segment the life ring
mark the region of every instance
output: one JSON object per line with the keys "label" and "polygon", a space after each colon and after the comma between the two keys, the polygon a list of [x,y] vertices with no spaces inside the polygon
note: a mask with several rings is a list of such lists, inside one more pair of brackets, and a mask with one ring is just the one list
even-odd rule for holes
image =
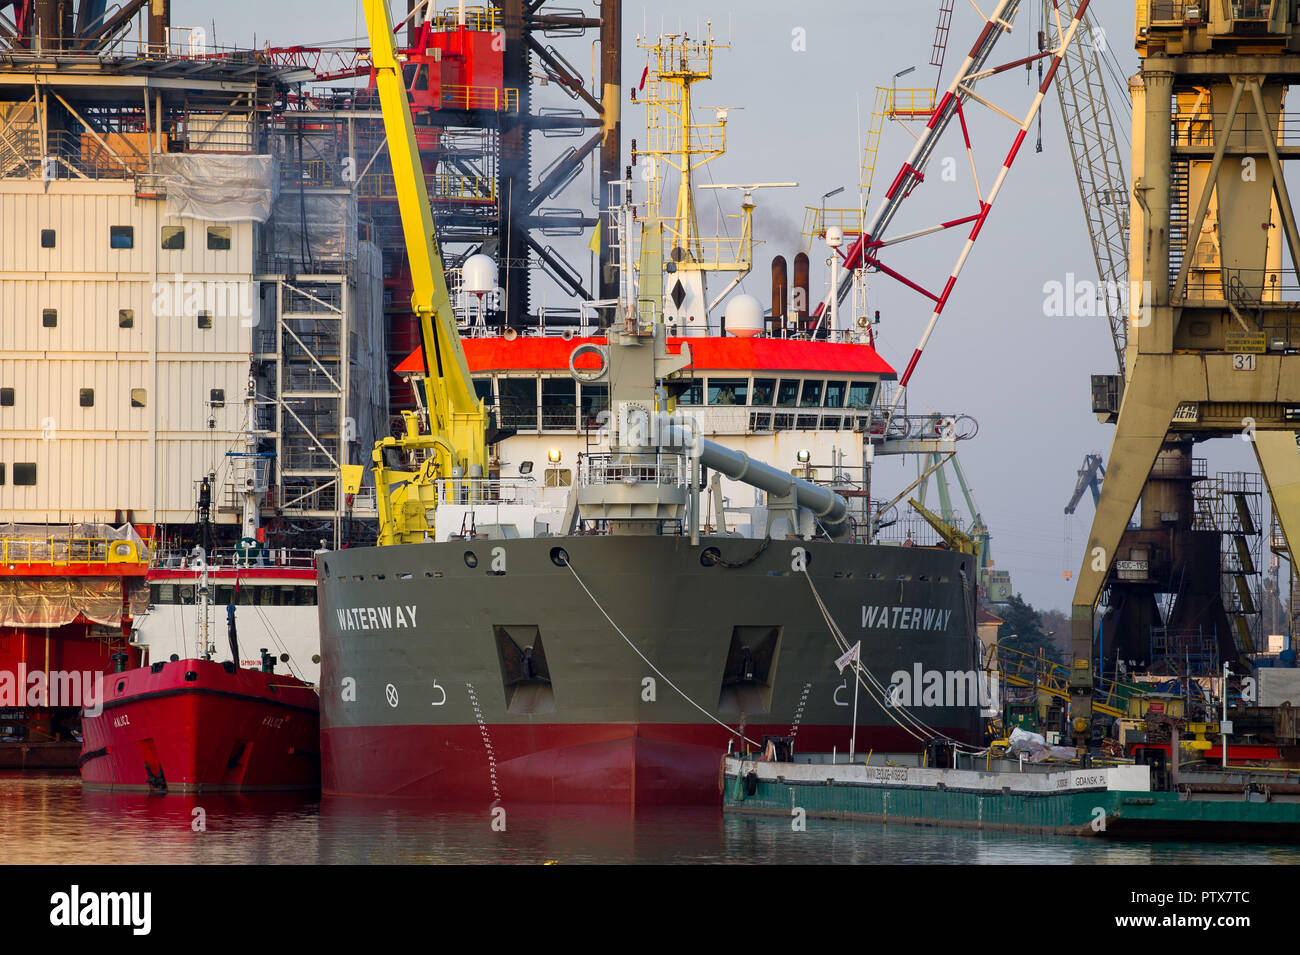
{"label": "life ring", "polygon": [[[609,360],[607,347],[591,342],[587,342],[579,345],[570,352],[568,365],[571,377],[575,380],[582,383],[593,383],[601,380],[607,376],[609,369]],[[590,371],[579,371],[576,366],[577,359],[584,354],[594,354],[598,356],[600,361],[600,368],[594,372]]]}

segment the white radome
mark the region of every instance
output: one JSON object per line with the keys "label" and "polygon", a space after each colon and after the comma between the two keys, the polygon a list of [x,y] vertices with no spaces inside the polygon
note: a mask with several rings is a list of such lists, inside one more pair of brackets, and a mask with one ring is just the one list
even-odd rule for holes
{"label": "white radome", "polygon": [[755,297],[745,294],[734,296],[728,303],[725,310],[725,323],[727,333],[739,337],[753,337],[761,334],[764,329],[765,322],[761,305]]}
{"label": "white radome", "polygon": [[491,292],[496,287],[497,273],[497,266],[491,257],[481,254],[477,254],[467,259],[462,268],[462,280],[464,289],[468,292],[481,296]]}

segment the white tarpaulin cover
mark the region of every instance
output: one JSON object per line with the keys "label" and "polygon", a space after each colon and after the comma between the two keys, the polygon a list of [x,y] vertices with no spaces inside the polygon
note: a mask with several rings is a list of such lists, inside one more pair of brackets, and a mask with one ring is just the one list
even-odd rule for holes
{"label": "white tarpaulin cover", "polygon": [[1043,735],[1027,731],[1017,726],[1009,736],[1008,756],[1025,755],[1031,763],[1038,763],[1050,760],[1061,760],[1068,761],[1077,757],[1078,751],[1072,747],[1049,745]]}
{"label": "white tarpaulin cover", "polygon": [[74,622],[81,614],[90,622],[117,628],[121,625],[124,611],[136,615],[144,613],[148,603],[148,586],[143,579],[119,577],[58,577],[54,578],[0,578],[0,626],[28,628],[57,628]]}
{"label": "white tarpaulin cover", "polygon": [[166,215],[218,221],[247,221],[266,222],[279,192],[278,160],[272,155],[224,155],[186,153],[159,155],[158,161],[166,194]]}
{"label": "white tarpaulin cover", "polygon": [[309,190],[302,192],[292,187],[281,195],[275,203],[269,247],[282,256],[301,256],[304,262],[313,259],[337,261],[354,259],[356,255],[357,231],[357,200],[355,194],[322,193]]}

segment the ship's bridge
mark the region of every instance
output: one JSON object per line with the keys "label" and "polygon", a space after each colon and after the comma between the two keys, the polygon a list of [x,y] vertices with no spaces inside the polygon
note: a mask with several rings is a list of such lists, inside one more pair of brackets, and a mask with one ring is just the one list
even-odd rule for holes
{"label": "ship's bridge", "polygon": [[[733,445],[748,438],[766,439],[759,453],[771,453],[773,444],[793,443],[816,454],[823,443],[829,461],[832,447],[856,459],[861,453],[862,436],[883,425],[876,405],[882,389],[898,375],[870,345],[775,338],[702,337],[688,341],[694,361],[689,375],[668,384],[670,410],[694,419],[702,434],[723,436]],[[478,393],[496,413],[499,425],[516,433],[506,443],[502,473],[514,473],[532,461],[574,461],[579,450],[589,452],[608,410],[608,386],[602,382],[577,382],[568,372],[573,350],[584,344],[604,345],[603,337],[500,336],[465,339],[463,344]],[[425,366],[419,349],[397,367],[399,374],[418,376]],[[595,372],[598,359],[589,353],[575,360],[578,371]],[[547,479],[567,485],[572,478],[570,469],[552,467]],[[685,339],[669,339],[669,351],[678,352]]]}
{"label": "ship's bridge", "polygon": [[[669,338],[669,352],[678,352],[688,342],[693,362],[684,376],[665,382],[665,411],[691,421],[701,437],[718,437],[725,445],[814,481],[862,472],[867,443],[886,428],[880,398],[898,374],[867,344],[767,337],[727,337]],[[466,482],[453,482],[440,490],[437,537],[469,532],[476,524],[516,528],[517,533],[555,532],[562,523],[568,488],[575,483],[601,483],[600,468],[609,415],[608,385],[574,380],[569,361],[580,345],[605,345],[604,337],[564,335],[500,336],[464,338],[465,354],[479,394],[495,412],[500,426],[515,433],[498,445],[498,457],[489,479],[490,513],[460,513],[484,509],[463,498]],[[740,482],[722,479],[717,510],[725,509],[735,523],[752,523],[761,537],[764,521],[753,515],[765,505],[763,494]],[[419,349],[398,366],[397,373],[417,378],[425,368]],[[574,358],[574,368],[587,375],[598,371],[598,357],[589,351]]]}

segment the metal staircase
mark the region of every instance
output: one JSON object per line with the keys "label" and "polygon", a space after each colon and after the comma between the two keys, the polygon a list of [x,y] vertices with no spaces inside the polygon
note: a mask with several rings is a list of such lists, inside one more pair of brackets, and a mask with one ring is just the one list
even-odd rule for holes
{"label": "metal staircase", "polygon": [[[1064,665],[1039,656],[999,645],[997,649],[997,668],[1001,678],[1007,685],[1034,688],[1055,698],[1069,702],[1069,669]],[[1143,687],[1103,678],[1094,681],[1093,710],[1115,718],[1124,716],[1129,698],[1143,694]]]}

